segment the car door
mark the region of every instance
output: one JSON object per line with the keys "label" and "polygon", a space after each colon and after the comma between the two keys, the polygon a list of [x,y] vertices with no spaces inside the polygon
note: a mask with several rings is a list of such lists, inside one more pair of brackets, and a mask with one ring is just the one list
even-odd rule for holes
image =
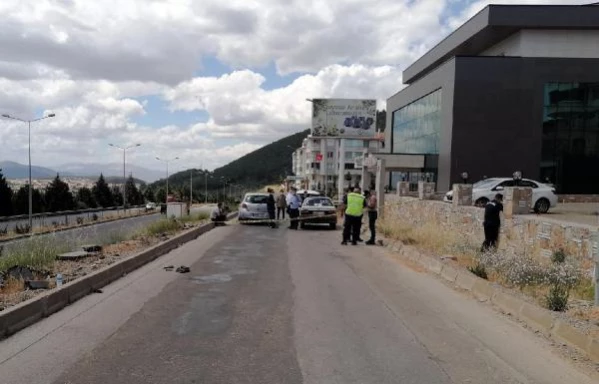
{"label": "car door", "polygon": [[533,206],[540,196],[539,195],[540,191],[538,186],[539,185],[534,182],[530,180],[522,180],[519,184],[519,186],[524,187],[528,187],[532,188],[532,204]]}

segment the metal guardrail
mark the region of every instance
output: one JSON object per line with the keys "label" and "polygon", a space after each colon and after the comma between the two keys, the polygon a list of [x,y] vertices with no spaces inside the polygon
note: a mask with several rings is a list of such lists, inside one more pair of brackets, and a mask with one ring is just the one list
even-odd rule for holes
{"label": "metal guardrail", "polygon": [[[125,209],[125,207],[121,206],[114,206],[116,207],[111,207],[93,208],[78,210],[61,211],[53,212],[37,213],[32,215],[32,219],[48,218],[69,215],[82,215],[88,213],[93,213],[107,211],[116,211]],[[25,215],[0,216],[0,223],[5,222],[13,221],[28,220],[29,216],[28,214],[23,214]],[[140,205],[136,206],[127,206],[126,209],[131,209],[145,208],[145,205]]]}

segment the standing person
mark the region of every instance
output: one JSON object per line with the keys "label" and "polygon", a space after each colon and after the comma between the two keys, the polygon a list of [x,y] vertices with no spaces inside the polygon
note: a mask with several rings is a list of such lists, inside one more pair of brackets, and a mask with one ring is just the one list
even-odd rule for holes
{"label": "standing person", "polygon": [[497,248],[497,244],[499,236],[501,222],[500,219],[500,214],[503,210],[503,206],[502,201],[503,199],[501,194],[496,194],[494,199],[488,203],[485,207],[484,221],[483,224],[485,239],[480,250],[483,252]]}
{"label": "standing person", "polygon": [[277,214],[276,216],[277,220],[283,219],[284,221],[285,217],[285,213],[286,209],[287,206],[285,193],[283,189],[281,189],[279,194],[277,197],[276,202],[277,210]]}
{"label": "standing person", "polygon": [[360,193],[360,188],[355,188],[353,192],[348,194],[347,199],[347,207],[345,213],[345,219],[343,233],[342,245],[347,245],[347,242],[351,239],[352,245],[357,245],[358,240],[359,238],[360,222],[366,202],[364,198]]}
{"label": "standing person", "polygon": [[371,190],[368,197],[367,202],[367,208],[369,224],[369,227],[371,235],[369,240],[364,244],[371,245],[375,245],[376,235],[376,221],[378,218],[377,204],[378,204],[375,191]]}
{"label": "standing person", "polygon": [[267,209],[270,221],[269,226],[272,228],[276,228],[275,218],[275,214],[276,206],[274,195],[274,190],[268,187],[267,191],[268,195],[267,200]]}
{"label": "standing person", "polygon": [[290,219],[290,224],[289,229],[297,230],[299,224],[297,219],[299,216],[299,209],[301,205],[301,198],[297,195],[296,191],[297,191],[295,187],[292,187],[287,197],[287,204],[289,211],[288,211]]}

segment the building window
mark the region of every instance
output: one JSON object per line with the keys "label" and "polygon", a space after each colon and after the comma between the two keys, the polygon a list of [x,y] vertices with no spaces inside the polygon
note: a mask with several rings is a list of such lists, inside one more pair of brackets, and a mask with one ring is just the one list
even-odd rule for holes
{"label": "building window", "polygon": [[354,139],[346,139],[345,143],[345,147],[348,148],[363,148],[364,146],[364,140]]}
{"label": "building window", "polygon": [[554,183],[560,193],[599,193],[599,179],[589,175],[589,169],[596,169],[599,165],[599,83],[546,83],[544,87],[544,102],[540,174],[540,181]]}
{"label": "building window", "polygon": [[393,153],[417,154],[439,154],[439,145],[441,125],[441,115],[442,91],[439,89],[393,112],[392,119],[392,149]]}
{"label": "building window", "polygon": [[327,153],[327,158],[331,159],[334,158],[334,152],[330,151],[328,152]]}

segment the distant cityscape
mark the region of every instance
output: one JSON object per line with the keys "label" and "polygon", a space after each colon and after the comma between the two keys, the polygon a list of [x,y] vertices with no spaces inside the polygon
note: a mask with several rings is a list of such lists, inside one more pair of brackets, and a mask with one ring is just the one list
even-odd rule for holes
{"label": "distant cityscape", "polygon": [[[78,190],[82,188],[91,188],[96,184],[97,179],[85,177],[61,177],[61,180],[68,184],[69,188],[72,193],[77,193]],[[43,190],[51,183],[53,178],[48,178],[38,179],[32,178],[32,184],[34,189]],[[11,188],[16,191],[22,187],[28,185],[28,178],[22,179],[7,179],[7,182]],[[111,186],[121,186],[123,183],[107,183]],[[140,184],[136,182],[136,185],[139,189]]]}

